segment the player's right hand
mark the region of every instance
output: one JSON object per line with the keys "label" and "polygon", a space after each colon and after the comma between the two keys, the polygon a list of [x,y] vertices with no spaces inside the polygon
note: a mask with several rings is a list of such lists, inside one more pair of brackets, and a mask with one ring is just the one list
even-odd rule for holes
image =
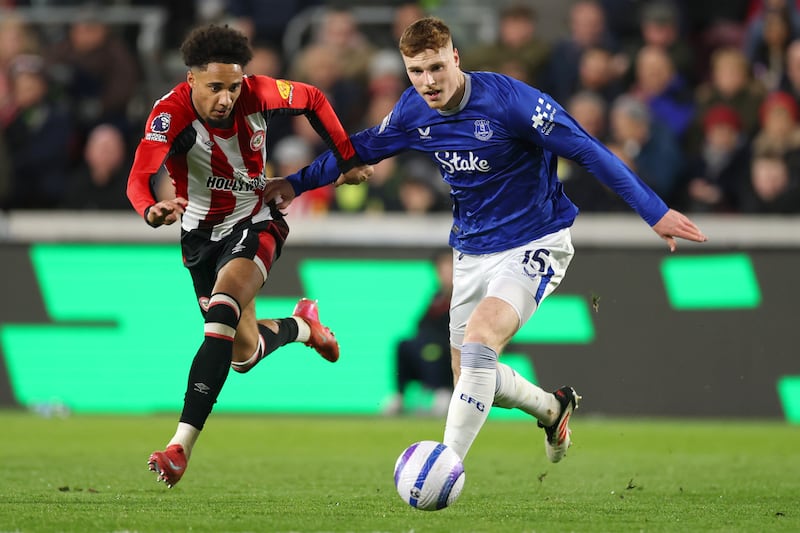
{"label": "player's right hand", "polygon": [[657,223],[651,227],[660,237],[666,241],[672,253],[677,249],[676,238],[680,238],[691,241],[698,242],[704,242],[708,240],[701,230],[687,217],[681,213],[673,209],[669,209]]}
{"label": "player's right hand", "polygon": [[147,213],[147,221],[151,226],[170,225],[179,220],[189,202],[185,198],[179,197],[173,198],[175,199],[161,201],[150,207]]}
{"label": "player's right hand", "polygon": [[366,182],[372,175],[375,169],[370,165],[366,164],[354,168],[343,174],[341,174],[335,182],[335,186],[339,186],[344,184],[353,185],[357,185]]}

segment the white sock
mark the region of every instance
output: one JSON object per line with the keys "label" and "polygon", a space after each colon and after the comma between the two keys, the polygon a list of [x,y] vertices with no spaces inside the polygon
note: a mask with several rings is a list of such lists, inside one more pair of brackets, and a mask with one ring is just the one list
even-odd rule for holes
{"label": "white sock", "polygon": [[477,343],[465,343],[461,351],[461,373],[452,395],[446,420],[443,443],[453,449],[463,460],[485,421],[489,413],[493,401],[496,382],[496,372],[497,354],[490,347]]}
{"label": "white sock", "polygon": [[191,454],[192,449],[201,431],[187,423],[179,422],[176,432],[172,439],[169,441],[168,445],[179,444],[183,447],[187,460]]}
{"label": "white sock", "polygon": [[552,393],[547,392],[525,379],[505,363],[497,362],[496,389],[494,400],[494,405],[505,408],[517,408],[528,414],[532,415],[546,425],[552,424],[556,416],[560,413],[561,405]]}
{"label": "white sock", "polygon": [[296,342],[307,342],[310,338],[311,331],[310,330],[310,326],[303,319],[299,317],[294,316],[290,318],[292,318],[297,322],[298,328],[298,334]]}

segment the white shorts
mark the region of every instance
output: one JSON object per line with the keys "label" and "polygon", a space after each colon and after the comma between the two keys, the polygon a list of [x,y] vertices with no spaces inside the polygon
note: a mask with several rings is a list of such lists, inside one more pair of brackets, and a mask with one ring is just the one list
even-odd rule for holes
{"label": "white shorts", "polygon": [[520,327],[528,321],[541,303],[560,283],[574,254],[569,227],[519,247],[496,253],[480,255],[469,255],[454,251],[454,284],[450,310],[450,342],[453,347],[460,349],[463,342],[466,325],[470,315],[481,300],[488,296],[496,297],[507,302],[518,313]]}

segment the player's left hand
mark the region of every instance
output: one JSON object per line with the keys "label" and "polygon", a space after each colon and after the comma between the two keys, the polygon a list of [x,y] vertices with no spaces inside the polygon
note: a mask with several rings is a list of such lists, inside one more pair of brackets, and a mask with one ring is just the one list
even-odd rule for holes
{"label": "player's left hand", "polygon": [[357,185],[366,182],[372,175],[375,169],[370,165],[362,165],[354,168],[345,173],[340,175],[334,183],[336,187],[346,184],[351,185]]}
{"label": "player's left hand", "polygon": [[286,209],[291,203],[296,196],[294,189],[289,181],[281,177],[268,179],[262,196],[265,205],[274,200],[276,207],[280,210]]}
{"label": "player's left hand", "polygon": [[704,242],[708,239],[697,226],[687,217],[681,213],[670,208],[664,215],[652,228],[659,236],[667,242],[671,252],[675,251],[677,247],[676,238],[680,238],[691,241],[698,242]]}

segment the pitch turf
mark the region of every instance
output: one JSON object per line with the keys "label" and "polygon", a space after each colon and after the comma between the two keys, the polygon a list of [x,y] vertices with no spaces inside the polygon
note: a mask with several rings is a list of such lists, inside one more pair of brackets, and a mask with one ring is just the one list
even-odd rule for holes
{"label": "pitch turf", "polygon": [[542,443],[543,433],[532,423],[489,420],[466,460],[466,488],[454,506],[439,512],[420,512],[405,505],[396,494],[391,480],[395,459],[405,446],[417,440],[441,438],[441,420],[212,415],[183,480],[170,491],[144,466],[149,452],[162,445],[174,428],[175,416],[139,417],[81,416],[47,419],[19,412],[0,412],[0,531],[41,532],[241,532],[568,532],[729,532],[800,531],[800,428],[777,422],[738,422],[610,420],[576,416],[572,424],[575,444],[564,461],[554,466],[546,461]]}

